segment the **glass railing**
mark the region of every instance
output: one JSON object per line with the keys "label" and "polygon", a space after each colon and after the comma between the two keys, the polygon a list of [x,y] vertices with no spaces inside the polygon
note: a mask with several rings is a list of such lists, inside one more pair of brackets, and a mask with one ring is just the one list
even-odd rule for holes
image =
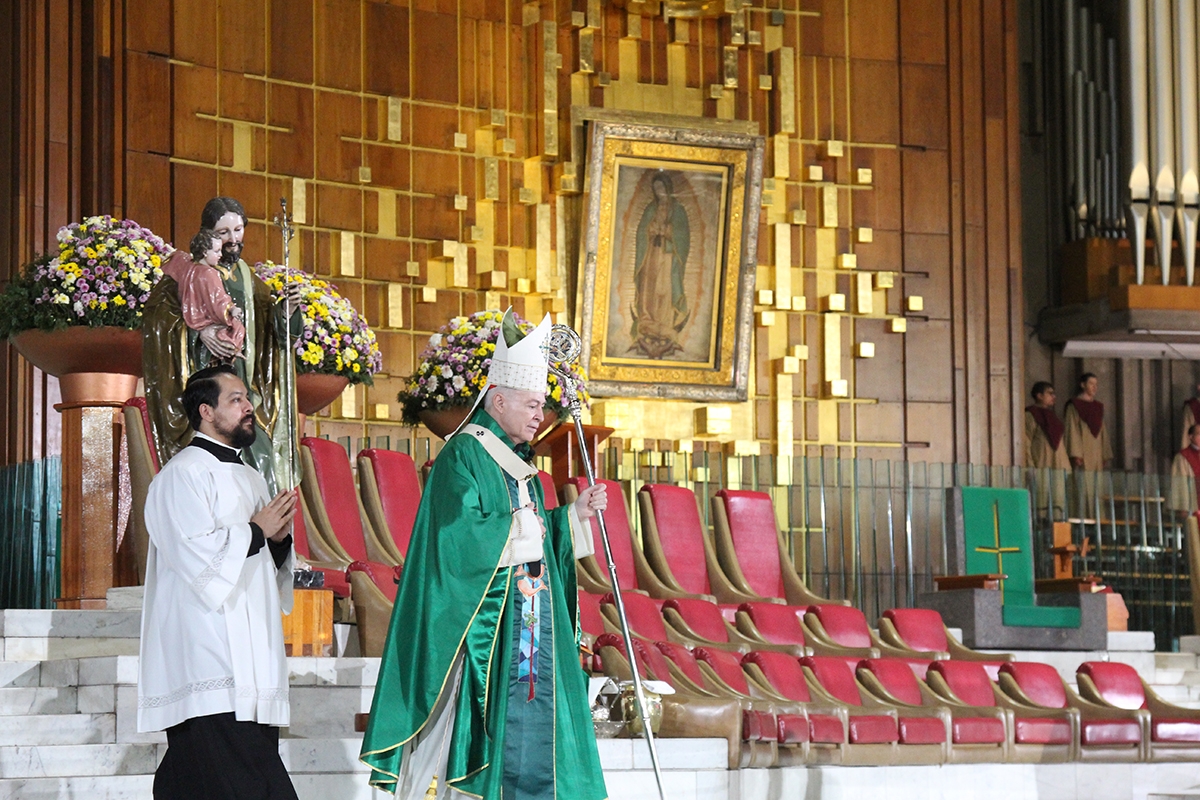
{"label": "glass railing", "polygon": [[61,460],[56,457],[41,461],[29,462],[0,468],[0,608],[52,608],[59,593],[59,547],[61,495]]}

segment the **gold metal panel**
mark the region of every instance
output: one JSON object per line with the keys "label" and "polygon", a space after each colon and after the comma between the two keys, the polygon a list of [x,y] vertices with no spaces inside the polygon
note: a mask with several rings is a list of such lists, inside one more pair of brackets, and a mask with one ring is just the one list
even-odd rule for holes
{"label": "gold metal panel", "polygon": [[506,125],[506,111],[501,108],[490,109],[490,125],[496,127],[502,127]]}
{"label": "gold metal panel", "polygon": [[598,28],[602,27],[603,20],[602,9],[602,0],[587,0],[587,26],[591,28]]}
{"label": "gold metal panel", "polygon": [[828,140],[825,144],[825,152],[827,157],[832,158],[838,158],[844,156],[844,143],[839,140]]}
{"label": "gold metal panel", "polygon": [[822,188],[822,215],[821,226],[827,228],[835,228],[838,224],[838,190],[836,186],[826,186]]}
{"label": "gold metal panel", "polygon": [[772,137],[773,149],[773,162],[774,168],[773,173],[776,178],[787,179],[790,175],[790,142],[789,137],[785,134],[778,134]]}
{"label": "gold metal panel", "polygon": [[430,288],[441,289],[447,288],[449,284],[446,265],[445,261],[431,260],[425,261],[425,285]]}
{"label": "gold metal panel", "polygon": [[294,223],[298,225],[303,225],[307,223],[307,189],[305,180],[301,178],[292,178],[291,203],[291,209]]}
{"label": "gold metal panel", "polygon": [[854,276],[856,287],[856,309],[859,314],[869,315],[873,313],[873,298],[874,300],[872,275],[868,272],[861,272]]}
{"label": "gold metal panel", "polygon": [[809,357],[809,349],[807,345],[799,344],[792,346],[792,357],[793,357],[801,361],[807,361]]}
{"label": "gold metal panel", "polygon": [[518,202],[528,205],[536,204],[538,199],[537,194],[532,188],[526,187],[521,187],[518,191]]}
{"label": "gold metal panel", "polygon": [[536,253],[535,292],[547,294],[552,291],[551,285],[554,262],[554,254],[552,250],[553,233],[551,208],[549,204],[542,203],[536,206]]}
{"label": "gold metal panel", "polygon": [[738,59],[739,49],[735,46],[725,46],[723,49],[723,85],[727,88],[736,88],[738,85]]}
{"label": "gold metal panel", "polygon": [[455,288],[467,288],[469,279],[469,262],[468,258],[469,252],[467,246],[460,246],[455,255],[453,263],[453,269],[451,277],[451,286]]}
{"label": "gold metal panel", "polygon": [[868,185],[873,183],[873,171],[869,168],[858,168],[856,174],[858,184]]}
{"label": "gold metal panel", "polygon": [[776,428],[776,483],[782,485],[789,483],[791,479],[795,435],[794,431],[792,379],[791,375],[781,374],[776,376],[775,383],[776,393],[775,406]]}
{"label": "gold metal panel", "polygon": [[468,196],[461,194],[456,194],[453,198],[453,206],[456,211],[466,211],[468,208]]}
{"label": "gold metal panel", "polygon": [[405,274],[410,277],[419,277],[420,273],[420,264],[416,261],[406,261]]}
{"label": "gold metal panel", "polygon": [[841,341],[841,315],[831,313],[823,316],[823,347],[824,359],[823,368],[824,380],[830,381],[842,378],[841,369],[842,348]]}
{"label": "gold metal panel", "polygon": [[924,308],[923,297],[918,295],[911,295],[906,298],[906,307],[909,312],[921,312]]}
{"label": "gold metal panel", "polygon": [[844,294],[840,293],[831,293],[823,298],[822,305],[822,310],[828,312],[846,312],[846,298]]}
{"label": "gold metal panel", "polygon": [[530,294],[532,291],[532,283],[530,279],[526,278],[518,278],[516,281],[516,290],[518,294]]}
{"label": "gold metal panel", "polygon": [[907,319],[901,317],[897,318],[890,319],[890,330],[894,333],[905,333],[907,330]]}
{"label": "gold metal panel", "polygon": [[574,28],[582,28],[586,26],[586,13],[582,11],[572,11],[570,14],[570,25]]}
{"label": "gold metal panel", "polygon": [[776,314],[774,311],[765,310],[758,312],[758,324],[762,327],[769,327],[775,324],[776,320]]}
{"label": "gold metal panel", "polygon": [[827,387],[828,394],[832,397],[839,398],[844,398],[849,396],[848,381],[844,379],[836,379],[838,380],[829,381]]}
{"label": "gold metal panel", "polygon": [[483,241],[486,235],[483,226],[479,225],[470,225],[468,228],[468,240],[473,243],[477,243]]}
{"label": "gold metal panel", "polygon": [[689,43],[690,40],[691,26],[688,20],[674,17],[671,21],[673,38],[672,39],[673,43],[684,44]]}
{"label": "gold metal panel", "polygon": [[499,159],[495,157],[488,157],[483,159],[484,181],[484,200],[498,201],[500,199],[499,176]]}
{"label": "gold metal panel", "polygon": [[378,212],[378,232],[381,237],[388,238],[396,238],[396,194],[393,190],[379,190],[377,194]]}
{"label": "gold metal panel", "polygon": [[775,294],[775,304],[778,309],[790,309],[792,293],[791,267],[792,263],[792,229],[790,224],[784,223],[779,223],[774,226],[775,230],[775,278],[773,287]]}
{"label": "gold metal panel", "polygon": [[359,183],[368,184],[372,182],[372,172],[370,167],[364,166],[360,166],[357,171],[357,175]]}
{"label": "gold metal panel", "polygon": [[252,168],[253,138],[253,130],[250,122],[234,121],[232,125],[233,131],[233,159],[232,170],[240,172],[250,172]]}
{"label": "gold metal panel", "polygon": [[797,225],[803,225],[807,224],[807,213],[805,209],[793,209],[790,214],[792,224]]}
{"label": "gold metal panel", "polygon": [[744,10],[740,9],[731,14],[729,19],[730,27],[730,44],[735,45],[742,45],[746,43],[746,14]]}
{"label": "gold metal panel", "polygon": [[578,40],[579,54],[579,72],[586,73],[590,73],[594,72],[595,60],[595,30],[588,28],[579,30]]}
{"label": "gold metal panel", "polygon": [[815,232],[816,262],[814,266],[820,269],[831,269],[835,267],[836,253],[836,231],[822,227]]}
{"label": "gold metal panel", "polygon": [[818,428],[817,435],[820,444],[835,444],[838,440],[838,403],[833,400],[821,400],[817,402],[818,410]]}
{"label": "gold metal panel", "polygon": [[359,414],[357,400],[357,385],[351,384],[344,389],[340,397],[341,403],[340,416],[344,418],[357,418]]}
{"label": "gold metal panel", "polygon": [[796,133],[796,109],[795,50],[791,47],[780,47],[775,58],[780,110],[779,115],[779,133]]}
{"label": "gold metal panel", "polygon": [[[506,271],[492,269],[487,272],[478,274],[479,284],[480,288],[487,290],[494,290],[501,291],[507,288],[508,284],[508,275]],[[490,309],[495,306],[489,306]]]}
{"label": "gold metal panel", "polygon": [[709,95],[710,99],[719,100],[724,96],[724,86],[720,84],[711,84],[709,87]]}
{"label": "gold metal panel", "polygon": [[773,290],[767,289],[762,289],[756,291],[756,302],[760,305],[773,305],[774,301],[774,294]]}
{"label": "gold metal panel", "polygon": [[625,15],[626,25],[625,37],[632,39],[640,39],[642,35],[642,19],[640,14],[630,12]]}
{"label": "gold metal panel", "polygon": [[379,420],[386,420],[390,419],[390,406],[386,403],[376,403],[373,407],[373,418]]}
{"label": "gold metal panel", "polygon": [[[543,115],[543,154],[547,156],[557,156],[559,153],[559,138],[558,115],[557,111],[546,111]],[[554,102],[557,106],[557,92],[555,92],[556,97]]]}
{"label": "gold metal panel", "polygon": [[843,253],[838,255],[837,263],[839,268],[844,269],[852,270],[857,268],[857,258],[855,254],[851,253]]}
{"label": "gold metal panel", "polygon": [[469,143],[467,134],[463,132],[455,132],[453,135],[453,148],[465,150],[468,146]]}
{"label": "gold metal panel", "polygon": [[516,140],[513,138],[501,138],[497,143],[497,153],[504,155],[514,155],[516,152]]}
{"label": "gold metal panel", "polygon": [[530,26],[536,24],[541,18],[541,11],[538,2],[529,2],[522,5],[522,26]]}
{"label": "gold metal panel", "polygon": [[800,360],[794,356],[786,356],[779,360],[779,364],[778,369],[781,374],[790,375],[798,374],[800,370]]}
{"label": "gold metal panel", "polygon": [[437,259],[444,259],[448,260],[453,259],[456,255],[460,246],[458,242],[454,240],[440,240],[433,243],[431,250],[431,257]]}
{"label": "gold metal panel", "polygon": [[893,288],[895,284],[895,273],[888,271],[874,272],[874,288],[882,290]]}
{"label": "gold metal panel", "polygon": [[354,276],[356,272],[355,234],[348,231],[341,231],[339,238],[340,247],[339,258],[339,274],[343,276]]}
{"label": "gold metal panel", "polygon": [[868,227],[861,227],[857,229],[857,241],[860,243],[869,243],[873,242],[873,229]]}
{"label": "gold metal panel", "polygon": [[824,173],[822,165],[810,165],[807,169],[808,180],[818,182],[824,180]]}
{"label": "gold metal panel", "polygon": [[747,31],[747,43],[753,46],[761,46],[763,40],[761,32],[754,30]]}
{"label": "gold metal panel", "polygon": [[399,142],[403,139],[402,116],[402,99],[399,97],[393,97],[389,96],[387,99],[387,140],[393,142]]}
{"label": "gold metal panel", "polygon": [[389,283],[387,287],[388,317],[388,327],[393,328],[404,328],[403,302],[403,287],[401,284]]}
{"label": "gold metal panel", "polygon": [[485,294],[485,307],[488,309],[499,309],[501,300],[499,291],[487,291]]}
{"label": "gold metal panel", "polygon": [[794,311],[803,311],[807,310],[807,298],[802,295],[794,295],[791,304],[791,309]]}
{"label": "gold metal panel", "polygon": [[857,353],[859,358],[873,358],[875,355],[875,347],[874,343],[865,341],[858,344]]}
{"label": "gold metal panel", "polygon": [[437,298],[438,290],[433,287],[426,286],[421,288],[420,298],[419,301],[423,303],[437,303]]}

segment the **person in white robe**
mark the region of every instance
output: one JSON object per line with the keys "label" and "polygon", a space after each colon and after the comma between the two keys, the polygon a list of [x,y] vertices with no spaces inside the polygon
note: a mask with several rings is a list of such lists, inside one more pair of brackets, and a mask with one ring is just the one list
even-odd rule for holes
{"label": "person in white robe", "polygon": [[291,612],[293,559],[290,523],[297,505],[294,489],[270,498],[263,476],[240,460],[239,450],[255,437],[253,409],[244,384],[229,366],[215,366],[192,374],[182,399],[195,435],[190,443],[166,464],[150,485],[144,512],[149,539],[138,681],[138,731],[167,731],[168,749],[154,780],[154,798],[297,798],[278,752],[279,727],[289,724],[288,675],[280,613]]}

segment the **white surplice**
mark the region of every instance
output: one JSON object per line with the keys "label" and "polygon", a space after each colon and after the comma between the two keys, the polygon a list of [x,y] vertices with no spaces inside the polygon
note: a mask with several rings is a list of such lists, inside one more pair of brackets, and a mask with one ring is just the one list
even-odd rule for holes
{"label": "white surplice", "polygon": [[159,731],[194,717],[234,711],[236,719],[284,727],[289,723],[288,674],[280,614],[292,611],[292,552],[277,570],[268,543],[252,556],[247,556],[252,538],[249,518],[269,501],[267,485],[259,473],[248,465],[223,462],[200,447],[186,447],[173,457],[151,483],[146,503],[146,526],[150,537],[142,622],[138,693],[138,731]]}

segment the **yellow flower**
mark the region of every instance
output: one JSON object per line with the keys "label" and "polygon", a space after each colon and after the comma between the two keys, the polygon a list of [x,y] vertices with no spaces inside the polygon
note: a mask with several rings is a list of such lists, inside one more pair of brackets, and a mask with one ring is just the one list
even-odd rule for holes
{"label": "yellow flower", "polygon": [[352,366],[352,372],[357,373],[361,371],[361,367],[359,363],[354,363]]}
{"label": "yellow flower", "polygon": [[117,305],[120,306],[126,305],[126,301],[127,302],[123,296],[117,295],[119,296],[114,297],[112,302]]}

